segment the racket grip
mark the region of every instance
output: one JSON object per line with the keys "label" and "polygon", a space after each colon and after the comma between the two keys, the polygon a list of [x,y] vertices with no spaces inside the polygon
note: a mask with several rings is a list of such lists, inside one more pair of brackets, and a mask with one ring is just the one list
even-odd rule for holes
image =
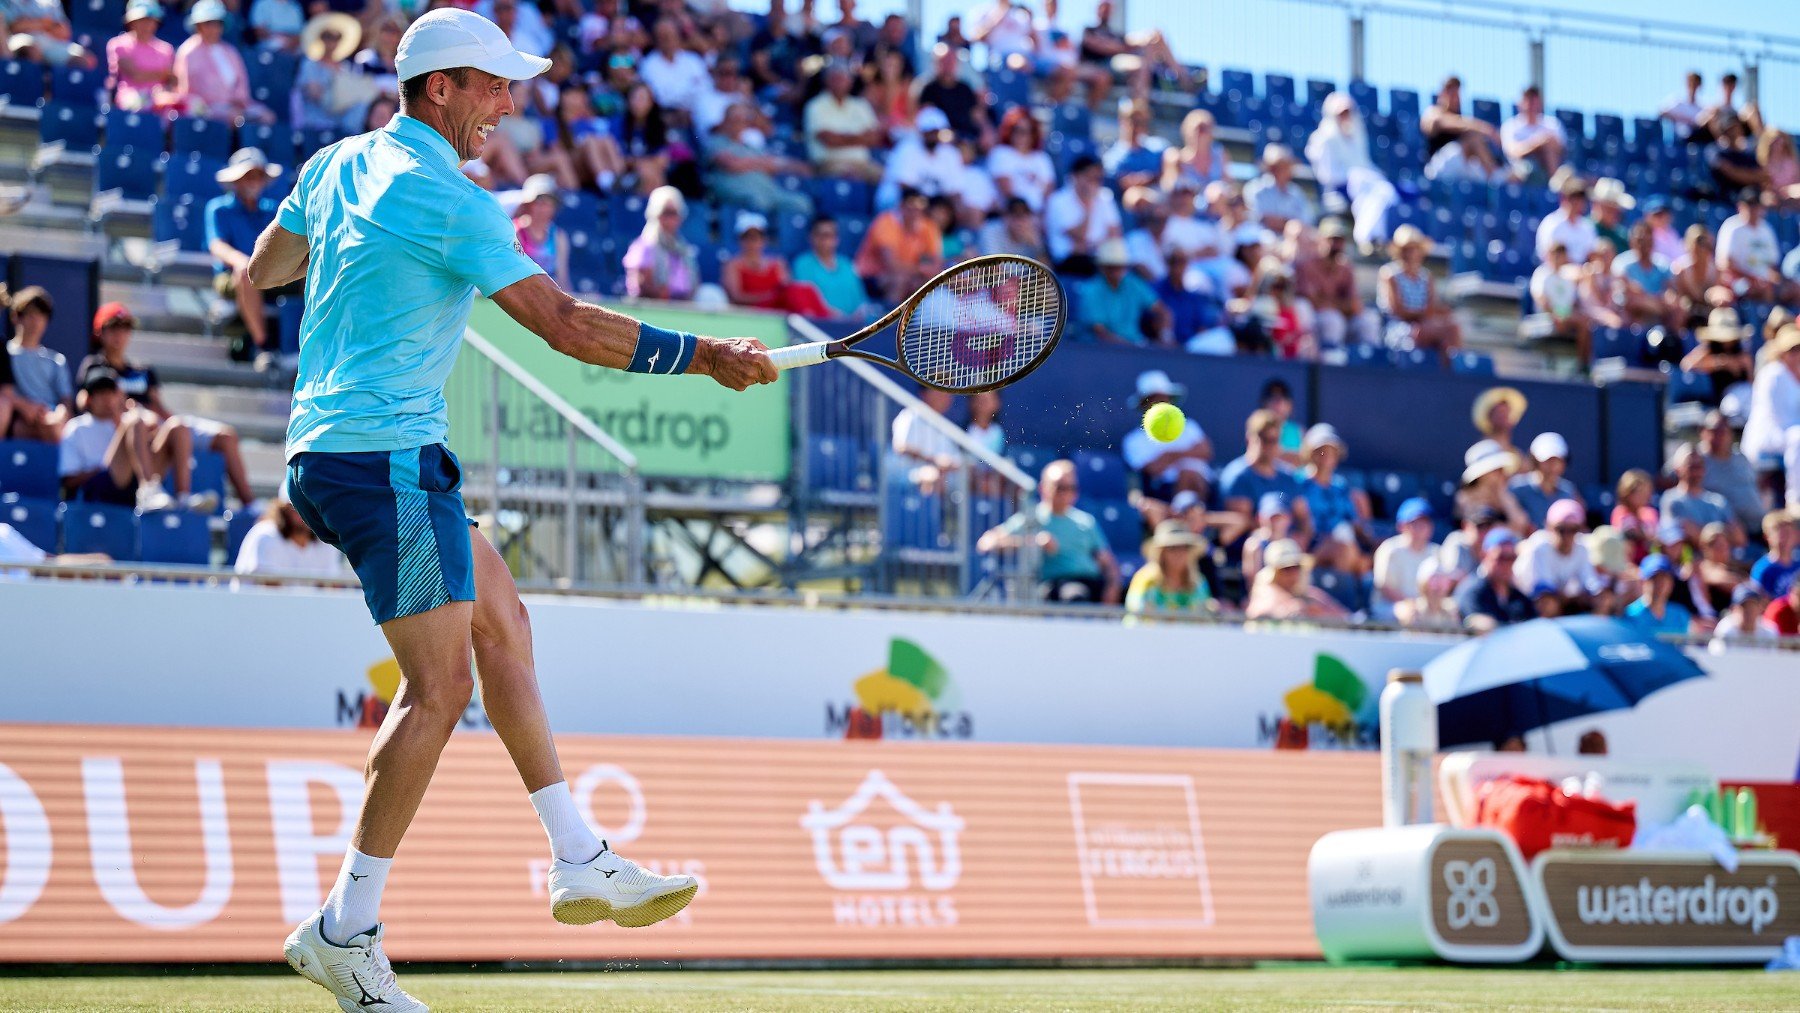
{"label": "racket grip", "polygon": [[771,350],[768,355],[770,361],[779,371],[826,362],[829,342],[813,342],[788,346]]}

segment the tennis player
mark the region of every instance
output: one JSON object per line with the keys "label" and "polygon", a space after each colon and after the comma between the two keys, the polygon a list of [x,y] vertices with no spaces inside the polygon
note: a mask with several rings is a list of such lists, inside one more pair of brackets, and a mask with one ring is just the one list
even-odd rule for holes
{"label": "tennis player", "polygon": [[424,14],[407,29],[397,53],[401,111],[387,127],[327,146],[307,163],[273,224],[259,236],[248,270],[252,283],[267,290],[305,277],[306,311],[301,327],[299,367],[286,445],[288,497],[313,531],[347,554],[402,671],[402,682],[367,761],[365,797],[346,858],[322,910],[287,937],[284,954],[295,970],[329,990],[344,1011],[425,1011],[427,1007],[400,989],[383,951],[378,906],[391,862],[478,679],[484,710],[515,763],[555,856],[547,878],[553,915],[559,922],[646,925],[681,911],[698,889],[693,876],[659,876],[612,852],[583,821],[564,779],[537,685],[528,618],[505,563],[464,514],[458,464],[448,449],[444,391],[477,290],[554,348],[582,362],[649,374],[701,373],[736,391],[777,378],[762,343],[747,338],[718,339],[665,330],[568,296],[523,252],[499,203],[461,174],[460,164],[481,154],[486,137],[514,107],[509,84],[542,74],[551,61],[517,52],[499,27],[466,9],[442,8]]}

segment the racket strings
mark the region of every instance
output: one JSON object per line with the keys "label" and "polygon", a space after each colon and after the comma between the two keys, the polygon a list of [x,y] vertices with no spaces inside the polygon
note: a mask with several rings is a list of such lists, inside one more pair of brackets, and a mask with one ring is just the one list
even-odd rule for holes
{"label": "racket strings", "polygon": [[922,296],[900,327],[900,350],[904,363],[922,380],[948,390],[978,390],[1001,385],[1030,368],[1058,336],[1064,312],[1062,289],[1048,270],[1032,262],[1008,259],[974,261],[940,280]]}

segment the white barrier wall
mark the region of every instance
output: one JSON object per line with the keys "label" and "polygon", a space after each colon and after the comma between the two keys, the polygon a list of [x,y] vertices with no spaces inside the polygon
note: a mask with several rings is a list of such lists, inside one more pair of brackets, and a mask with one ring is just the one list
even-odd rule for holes
{"label": "white barrier wall", "polygon": [[[1373,700],[1391,667],[1418,667],[1454,642],[1453,638],[1217,626],[1122,626],[1110,622],[727,606],[675,606],[549,596],[531,601],[541,682],[557,731],[609,734],[921,739],[997,742],[1272,748],[1280,722],[1306,727],[1309,748],[1373,748]],[[356,592],[207,588],[86,582],[0,583],[0,721],[299,728],[345,727],[378,722],[399,673]],[[1635,710],[1573,721],[1552,730],[1550,748],[1569,753],[1579,732],[1596,726],[1606,733],[1615,756],[1695,760],[1727,778],[1790,780],[1800,751],[1800,654],[1748,650],[1720,655],[1695,652],[1710,675],[1656,694]],[[464,720],[471,730],[486,726],[477,703]]]}

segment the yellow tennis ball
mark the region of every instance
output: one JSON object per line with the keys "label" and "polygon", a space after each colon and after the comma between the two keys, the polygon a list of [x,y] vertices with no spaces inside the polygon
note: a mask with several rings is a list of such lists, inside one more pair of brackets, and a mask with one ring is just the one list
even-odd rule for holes
{"label": "yellow tennis ball", "polygon": [[1186,419],[1181,410],[1173,404],[1165,402],[1153,405],[1145,414],[1143,420],[1143,428],[1154,440],[1165,443],[1171,442],[1178,438],[1185,429]]}

